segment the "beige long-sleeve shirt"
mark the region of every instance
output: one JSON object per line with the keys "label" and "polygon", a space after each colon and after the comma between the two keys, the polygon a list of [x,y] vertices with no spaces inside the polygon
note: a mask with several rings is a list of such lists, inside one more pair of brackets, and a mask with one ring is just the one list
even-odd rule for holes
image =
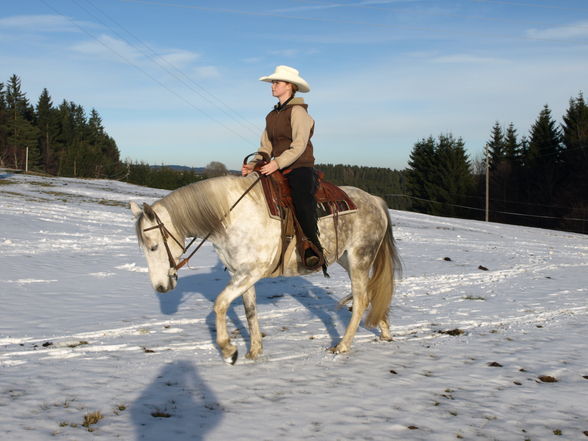
{"label": "beige long-sleeve shirt", "polygon": [[[290,125],[292,129],[292,141],[289,147],[274,159],[280,169],[284,169],[294,163],[304,152],[309,142],[314,125],[314,120],[310,116],[304,107],[298,104],[304,104],[303,98],[293,98],[288,104],[292,106]],[[273,147],[266,128],[262,134],[261,138],[259,151],[265,152],[272,157],[273,152]]]}

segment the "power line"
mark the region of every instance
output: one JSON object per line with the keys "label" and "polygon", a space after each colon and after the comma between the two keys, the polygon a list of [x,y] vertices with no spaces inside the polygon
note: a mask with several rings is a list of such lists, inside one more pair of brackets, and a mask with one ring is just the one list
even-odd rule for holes
{"label": "power line", "polygon": [[[219,109],[227,116],[233,119],[237,118],[249,124],[248,129],[253,129],[255,134],[259,134],[262,130],[236,112],[227,104],[204,87],[196,82],[170,62],[163,58],[159,57],[159,54],[151,47],[132,33],[122,25],[95,5],[91,0],[85,0],[105,17],[116,25],[129,35],[148,51],[148,53],[142,51],[131,43],[110,26],[102,21],[79,3],[78,0],[71,0],[93,17],[107,27],[119,37],[131,46],[139,50],[144,55],[149,58],[163,70],[171,75],[206,101]],[[177,72],[182,78],[173,73]],[[194,86],[201,90],[196,90],[193,86]],[[206,94],[212,98],[209,98],[203,94]],[[221,106],[214,102],[218,102]],[[170,68],[169,70],[166,65]]]}
{"label": "power line", "polygon": [[588,44],[588,40],[555,39],[530,36],[506,36],[502,34],[479,33],[473,32],[464,32],[456,33],[454,29],[437,29],[429,27],[425,27],[398,25],[387,23],[376,23],[367,21],[353,20],[345,20],[333,18],[300,16],[268,12],[262,12],[221,8],[217,8],[201,6],[172,3],[153,0],[118,0],[122,2],[143,4],[167,7],[190,9],[216,13],[275,18],[279,18],[291,20],[330,23],[335,23],[351,25],[358,25],[382,28],[392,28],[398,30],[406,30],[432,33],[443,34],[449,37],[454,36],[475,36],[485,38],[505,40],[517,40],[540,41],[551,42]]}
{"label": "power line", "polygon": [[[435,201],[423,198],[402,194],[386,194],[383,196],[390,197],[401,197],[437,204],[449,206],[459,208],[468,209],[474,211],[479,211],[483,212],[486,210],[480,208],[472,207],[444,202]],[[535,215],[520,213],[500,211],[496,210],[492,210],[491,212],[516,216],[529,217],[535,218],[550,219],[562,220],[571,221],[588,222],[588,219],[576,218],[570,218],[550,216]]]}
{"label": "power line", "polygon": [[141,72],[153,81],[188,105],[201,113],[208,118],[212,120],[243,140],[249,145],[252,141],[246,138],[201,108],[199,107],[182,95],[170,88],[161,81],[144,69],[91,33],[85,29],[73,20],[63,14],[45,0],[39,0],[47,7],[56,13],[64,17],[84,33],[91,37],[108,50],[124,61],[126,63]]}

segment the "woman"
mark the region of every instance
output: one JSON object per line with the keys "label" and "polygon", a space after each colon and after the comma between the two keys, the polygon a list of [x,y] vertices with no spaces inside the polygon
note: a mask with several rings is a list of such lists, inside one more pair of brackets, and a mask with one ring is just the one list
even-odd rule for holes
{"label": "woman", "polygon": [[[296,92],[310,92],[310,87],[295,68],[281,65],[276,67],[275,72],[268,76],[261,77],[260,81],[272,83],[272,95],[278,99],[278,103],[266,117],[266,127],[262,135],[259,151],[267,153],[273,159],[259,170],[266,176],[280,169],[289,182],[297,218],[305,235],[316,247],[318,251],[323,252],[319,241],[316,212],[314,166],[313,146],[310,140],[314,129],[314,122],[307,112],[307,106],[302,98],[295,97]],[[317,267],[321,259],[312,248],[308,248],[303,256],[305,265],[310,268]],[[254,162],[242,166],[242,174],[247,175],[253,170]]]}

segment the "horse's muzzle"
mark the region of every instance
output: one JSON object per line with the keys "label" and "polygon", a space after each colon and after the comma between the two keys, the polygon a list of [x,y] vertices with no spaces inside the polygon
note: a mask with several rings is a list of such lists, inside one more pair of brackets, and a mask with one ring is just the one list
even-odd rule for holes
{"label": "horse's muzzle", "polygon": [[[166,284],[161,283],[155,286],[155,290],[160,293],[166,293],[176,288],[178,277],[177,273],[174,273],[169,275],[168,280]],[[170,274],[171,272],[173,270],[170,270]]]}

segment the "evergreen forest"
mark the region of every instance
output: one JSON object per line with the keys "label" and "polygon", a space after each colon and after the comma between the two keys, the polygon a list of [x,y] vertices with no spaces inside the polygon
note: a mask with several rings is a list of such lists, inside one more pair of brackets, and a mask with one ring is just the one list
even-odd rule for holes
{"label": "evergreen forest", "polygon": [[[463,140],[450,133],[424,138],[414,143],[406,170],[338,164],[320,164],[316,167],[323,171],[326,179],[336,184],[356,186],[384,198],[391,208],[416,211],[433,215],[459,217],[508,223],[588,233],[588,107],[581,92],[571,99],[560,124],[554,120],[548,105],[543,107],[526,135],[521,136],[512,123],[504,128],[498,121],[490,128],[488,140],[481,158],[473,159],[469,157]],[[212,162],[203,171],[185,167],[155,166],[141,162],[122,161],[115,140],[107,134],[99,114],[94,108],[88,113],[81,105],[65,100],[58,105],[54,104],[48,90],[44,89],[34,105],[29,101],[18,76],[12,75],[6,83],[0,83],[0,167],[24,170],[56,176],[112,179],[157,188],[174,189],[193,182],[228,172],[222,163]],[[486,213],[486,199],[489,209]]]}

